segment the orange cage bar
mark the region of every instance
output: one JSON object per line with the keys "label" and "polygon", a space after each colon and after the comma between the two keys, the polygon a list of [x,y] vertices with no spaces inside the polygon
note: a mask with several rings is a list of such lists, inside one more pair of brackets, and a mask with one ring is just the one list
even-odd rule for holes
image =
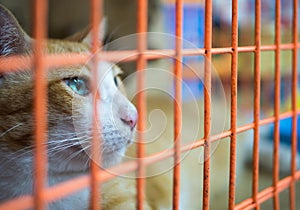
{"label": "orange cage bar", "polygon": [[[261,5],[261,1],[257,0],[256,2],[255,0],[255,47],[256,45],[255,54],[255,63],[254,76],[255,80],[254,85],[254,136],[253,159],[253,171],[252,190],[252,194],[254,203],[257,204],[257,198],[259,182],[259,128],[260,128],[258,123],[260,118],[260,96],[261,88],[260,83],[261,79],[260,74],[261,50],[260,52],[261,40]],[[258,204],[255,208],[260,209]]]}
{"label": "orange cage bar", "polygon": [[35,147],[36,145],[35,162],[35,176],[34,205],[36,209],[45,209],[44,190],[47,177],[46,169],[45,165],[47,165],[47,154],[45,145],[46,140],[46,128],[47,122],[46,109],[47,105],[46,95],[47,91],[46,90],[47,86],[45,78],[46,74],[46,71],[44,63],[43,54],[44,47],[46,34],[46,30],[45,26],[47,13],[47,1],[35,1],[35,21],[34,36],[36,40],[35,45],[34,63],[35,65],[35,89],[36,93],[35,104],[34,109],[35,107],[36,131],[36,140]]}
{"label": "orange cage bar", "polygon": [[238,45],[238,2],[237,0],[233,0],[232,3],[232,42],[231,40],[232,47],[233,53],[232,51],[231,72],[231,77],[232,81],[231,88],[231,118],[230,116],[231,122],[231,129],[232,133],[231,135],[230,158],[230,179],[229,200],[228,207],[229,209],[233,209],[235,204],[235,189],[236,185],[235,181],[236,177],[236,155],[237,121],[237,73],[238,51],[237,53]]}
{"label": "orange cage bar", "polygon": [[[176,79],[175,84],[174,114],[175,117],[174,122],[174,163],[173,186],[173,209],[179,210],[180,190],[180,157],[181,135],[180,133],[182,120],[181,114],[182,115],[181,107],[182,99],[182,93],[181,89],[182,85],[181,80]],[[176,54],[174,64],[174,74],[176,78],[182,78],[182,47],[183,25],[182,21],[183,17],[183,0],[176,0],[176,30],[175,35],[176,33],[175,54]]]}
{"label": "orange cage bar", "polygon": [[[90,6],[91,15],[90,19],[92,35],[92,46],[89,53],[77,54],[44,54],[46,33],[47,1],[36,1],[34,3],[34,52],[32,56],[13,56],[0,58],[0,72],[16,71],[30,67],[34,69],[35,79],[34,89],[35,93],[34,105],[35,127],[35,134],[34,195],[27,195],[0,203],[0,209],[26,209],[30,208],[45,209],[48,203],[55,201],[88,187],[90,188],[90,209],[101,209],[101,197],[100,184],[115,178],[117,174],[125,174],[131,172],[136,172],[136,209],[144,210],[146,183],[146,168],[150,165],[172,157],[174,162],[173,175],[173,190],[172,209],[180,210],[181,155],[188,150],[203,147],[204,153],[202,208],[206,210],[210,208],[211,201],[210,196],[212,184],[211,179],[211,144],[228,137],[230,141],[230,158],[228,188],[228,209],[260,209],[262,204],[269,199],[273,199],[273,209],[280,209],[280,193],[285,190],[289,190],[289,209],[297,209],[297,194],[296,185],[300,178],[300,172],[297,168],[297,125],[297,120],[300,110],[297,106],[298,68],[298,51],[300,47],[298,28],[299,10],[298,0],[293,0],[293,19],[292,30],[293,38],[290,43],[282,43],[281,23],[282,13],[282,7],[281,0],[276,0],[275,13],[275,35],[274,44],[263,44],[261,39],[262,17],[261,11],[262,7],[260,0],[255,0],[255,12],[254,45],[248,46],[239,46],[238,0],[232,0],[231,39],[231,47],[213,47],[213,0],[205,0],[204,47],[197,49],[183,49],[183,34],[184,0],[175,0],[175,10],[176,40],[174,49],[148,49],[147,42],[148,22],[147,18],[148,0],[138,0],[136,11],[137,17],[137,49],[118,51],[100,51],[102,45],[98,38],[99,23],[102,18],[103,4],[101,0],[90,0]],[[140,91],[137,97],[137,106],[139,115],[137,127],[139,131],[137,137],[137,161],[130,161],[111,167],[113,173],[100,169],[97,162],[92,162],[89,174],[75,178],[51,187],[46,187],[47,175],[47,150],[46,146],[47,120],[47,86],[45,78],[48,69],[52,67],[67,66],[87,63],[93,54],[93,78],[98,78],[96,67],[99,60],[114,62],[121,60],[125,62],[136,61],[138,74],[137,86]],[[146,103],[147,95],[143,89],[146,82],[145,70],[149,60],[165,59],[171,56],[174,60],[174,74],[177,79],[174,82],[174,148],[152,154],[150,159],[144,159],[146,152],[143,133],[146,129],[147,108]],[[198,139],[191,143],[185,144],[181,142],[182,110],[182,78],[194,77],[184,72],[182,64],[183,57],[190,56],[201,56],[205,55],[204,94],[204,117],[203,138]],[[211,69],[212,55],[230,54],[230,128],[218,134],[211,134],[211,92],[212,86]],[[240,53],[254,53],[253,122],[238,126],[238,69],[239,57]],[[237,184],[237,149],[238,134],[253,130],[252,188],[251,197],[245,199],[236,204]],[[260,161],[260,138],[262,125],[274,123],[274,137],[272,171],[272,185],[264,189],[260,189],[259,165]],[[274,66],[274,103],[272,116],[262,118],[261,112],[262,82],[261,74],[262,52],[274,52],[275,61]],[[291,166],[291,174],[285,177],[280,178],[280,120],[292,117]],[[281,108],[281,51],[292,51],[292,61],[291,109],[282,113]],[[100,161],[100,141],[97,128],[100,122],[93,118],[92,158]],[[91,83],[94,100],[98,97],[97,84],[96,80]],[[97,110],[94,106],[93,113],[97,117]]]}
{"label": "orange cage bar", "polygon": [[[101,199],[99,186],[97,179],[97,173],[101,172],[101,169],[99,169],[99,162],[101,165],[101,157],[100,153],[101,149],[100,142],[102,141],[99,137],[99,130],[98,126],[102,122],[98,122],[97,118],[95,117],[93,118],[92,135],[92,151],[91,157],[93,161],[91,161],[90,169],[91,173],[90,177],[91,181],[91,191],[90,208],[94,210],[97,209],[101,209],[100,204]],[[98,63],[99,59],[97,53],[102,45],[101,41],[99,39],[99,29],[100,21],[102,18],[102,0],[91,0],[90,4],[91,6],[91,17],[90,15],[91,23],[92,43],[91,52],[93,56],[92,62],[93,62],[92,70],[92,74],[94,78],[98,78]],[[101,95],[98,90],[98,83],[97,79],[92,79],[92,87],[93,101],[96,101]],[[93,107],[93,116],[97,116],[98,116],[98,112],[96,106],[96,102],[94,102]]]}
{"label": "orange cage bar", "polygon": [[298,49],[296,46],[298,42],[298,12],[299,14],[298,7],[298,1],[294,0],[293,3],[293,30],[292,28],[293,34],[293,42],[294,46],[293,50],[292,73],[292,108],[293,112],[292,137],[292,141],[291,148],[292,146],[291,161],[291,172],[292,180],[293,180],[290,185],[290,208],[292,209],[296,209],[296,198],[295,179],[297,167],[296,166],[297,143],[297,116],[296,112],[297,108],[297,100],[298,72],[297,74],[298,69],[297,64],[298,66]]}
{"label": "orange cage bar", "polygon": [[[138,111],[139,113],[137,129],[139,130],[137,146],[138,144],[137,153],[138,160],[137,177],[137,209],[144,210],[145,188],[145,166],[143,160],[145,155],[144,140],[144,133],[143,133],[146,129],[146,122],[145,124],[146,116],[146,106],[145,99],[146,101],[146,96],[144,91],[140,91],[138,94]],[[137,84],[139,90],[143,90],[145,82],[145,70],[147,65],[147,61],[144,55],[144,52],[147,48],[147,38],[146,34],[147,30],[147,0],[139,0],[137,8],[137,31],[138,35],[137,39],[137,48],[138,52],[137,65],[137,71],[140,73],[138,79]]]}
{"label": "orange cage bar", "polygon": [[[274,133],[274,155],[273,166],[274,164],[273,173],[273,183],[274,189],[276,189],[278,184],[279,176],[279,143],[280,139],[279,135],[279,124],[280,102],[280,51],[279,47],[281,38],[281,31],[280,33],[281,26],[280,22],[281,16],[281,3],[280,1],[276,1],[276,5],[275,36],[275,42],[276,46],[275,57],[276,55],[275,62],[275,94],[274,113],[275,117],[274,128],[275,126]],[[279,197],[277,192],[275,191],[273,204],[275,209],[279,209]]]}
{"label": "orange cage bar", "polygon": [[212,46],[212,0],[206,0],[205,3],[205,29],[204,46],[206,54],[204,84],[205,88],[204,95],[204,104],[205,102],[204,110],[205,108],[204,117],[204,136],[205,140],[204,145],[204,159],[203,184],[203,209],[209,209],[210,185],[210,143],[211,115],[211,73],[210,64],[212,56],[211,50]]}

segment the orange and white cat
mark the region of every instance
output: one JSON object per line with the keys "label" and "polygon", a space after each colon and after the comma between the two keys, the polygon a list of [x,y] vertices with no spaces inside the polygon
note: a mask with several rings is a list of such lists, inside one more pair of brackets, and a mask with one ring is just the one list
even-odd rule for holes
{"label": "orange and white cat", "polygon": [[[63,181],[88,173],[90,161],[89,152],[91,145],[92,111],[92,97],[90,92],[91,66],[87,64],[48,70],[48,143],[48,185],[51,186]],[[33,170],[34,140],[33,94],[34,86],[33,74],[30,68],[22,71],[5,73],[0,73],[0,202],[26,194],[31,194],[34,174]],[[102,166],[106,168],[120,162],[128,146],[132,142],[133,132],[137,118],[137,112],[135,108],[119,89],[120,81],[118,80],[119,68],[108,62],[98,62],[98,69],[100,98],[97,98],[98,118],[101,123],[102,139]],[[147,168],[145,209],[172,209],[172,172],[173,164],[172,159],[160,162]],[[200,148],[183,155],[181,175],[180,202],[181,209],[200,209],[202,193],[202,174],[203,168],[201,157],[202,152]],[[31,45],[34,41],[23,31],[12,14],[0,5],[0,56],[6,56],[18,54],[32,54]],[[149,139],[158,138],[146,145],[148,155],[159,152],[171,147],[173,140],[173,102],[165,98],[153,98],[147,101],[148,110],[158,109],[164,112],[168,123],[163,124],[165,119],[153,117],[153,123],[158,127],[145,135]],[[136,208],[136,184],[134,179],[119,177],[102,185],[101,206],[103,210],[116,210],[125,209],[132,210]],[[227,199],[229,160],[229,141],[223,141],[217,151],[212,154],[212,194],[211,209],[222,209],[226,206]],[[199,108],[199,104],[183,103],[182,140],[184,144],[201,137],[200,122],[204,117],[196,113]],[[89,33],[81,39],[75,36],[67,40],[48,40],[45,49],[47,53],[89,53],[90,43]],[[86,189],[48,205],[50,209],[89,209],[89,189]],[[215,116],[224,116],[224,107],[221,102]],[[213,126],[223,128],[224,120],[217,119]],[[134,157],[136,153],[133,147],[126,155]],[[103,39],[103,24],[98,38]],[[158,135],[164,125],[165,129],[162,134]]]}
{"label": "orange and white cat", "polygon": [[[92,110],[92,98],[90,90],[91,66],[88,64],[58,68],[49,70],[47,78],[48,86],[48,131],[47,135],[48,159],[48,186],[50,186],[77,176],[88,173],[91,160],[89,156],[89,150],[91,146]],[[34,136],[33,97],[34,83],[32,69],[25,69],[21,71],[0,74],[0,202],[26,194],[32,194],[34,171],[33,173]],[[137,118],[137,112],[135,108],[125,96],[118,90],[118,75],[120,70],[114,65],[106,62],[98,62],[98,68],[100,96],[97,100],[98,118],[101,123],[102,152],[102,167],[109,167],[121,161],[127,147],[132,141],[132,137]],[[30,55],[32,52],[31,45],[34,41],[24,32],[12,14],[6,9],[0,5],[0,56],[6,56],[18,54]],[[90,46],[90,38],[88,34],[83,40],[71,41],[63,40],[50,40],[46,42],[46,53],[88,53]],[[50,209],[87,209],[89,205],[89,190],[86,189],[48,205]],[[98,38],[102,38],[104,32],[100,31]]]}

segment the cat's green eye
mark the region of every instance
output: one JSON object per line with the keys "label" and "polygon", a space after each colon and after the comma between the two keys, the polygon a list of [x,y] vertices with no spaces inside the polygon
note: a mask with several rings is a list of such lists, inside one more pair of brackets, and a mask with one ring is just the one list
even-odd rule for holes
{"label": "cat's green eye", "polygon": [[89,94],[90,92],[89,85],[87,80],[82,78],[74,77],[75,78],[66,79],[64,80],[67,85],[76,93],[80,95],[85,96]]}

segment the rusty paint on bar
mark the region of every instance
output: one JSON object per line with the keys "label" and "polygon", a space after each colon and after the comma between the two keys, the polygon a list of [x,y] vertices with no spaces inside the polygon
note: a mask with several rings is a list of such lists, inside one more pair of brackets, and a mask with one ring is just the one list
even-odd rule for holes
{"label": "rusty paint on bar", "polygon": [[255,47],[254,80],[254,117],[254,137],[253,142],[254,140],[253,153],[253,161],[252,168],[253,172],[252,183],[252,197],[255,204],[255,209],[258,210],[260,209],[259,205],[257,202],[258,191],[259,181],[259,135],[260,129],[259,125],[260,117],[260,92],[261,94],[260,83],[261,80],[260,75],[260,59],[261,49],[260,51],[261,43],[261,4],[260,0],[256,0],[255,3]]}
{"label": "rusty paint on bar", "polygon": [[33,59],[34,71],[34,78],[35,82],[34,89],[34,102],[35,126],[35,143],[34,166],[33,170],[34,178],[34,208],[38,210],[46,209],[47,205],[44,198],[44,188],[46,187],[47,179],[47,139],[46,135],[47,131],[47,88],[46,71],[43,54],[44,55],[45,40],[47,32],[46,32],[47,0],[41,1],[36,0],[34,6],[34,29],[33,33],[35,40],[33,47],[34,51]]}
{"label": "rusty paint on bar", "polygon": [[145,188],[145,178],[146,172],[144,163],[143,158],[145,155],[144,136],[144,132],[146,128],[146,95],[145,91],[143,91],[145,83],[145,70],[147,65],[147,61],[144,53],[147,48],[147,34],[146,36],[147,28],[147,10],[148,4],[147,0],[138,0],[137,11],[137,31],[138,35],[137,42],[137,49],[138,53],[137,62],[137,69],[138,73],[137,84],[138,91],[137,98],[138,120],[137,129],[138,127],[137,152],[138,161],[137,159],[138,166],[137,171],[137,201],[136,205],[138,210],[144,210]]}
{"label": "rusty paint on bar", "polygon": [[293,114],[292,119],[292,129],[291,150],[291,174],[293,182],[290,183],[290,208],[291,210],[295,210],[296,208],[296,197],[295,176],[297,168],[297,164],[296,160],[297,154],[297,117],[298,119],[297,110],[297,99],[298,77],[298,72],[297,74],[298,68],[298,46],[297,48],[298,42],[298,0],[294,0],[293,3],[293,25],[292,29],[293,37],[293,42],[294,46],[292,56],[292,110]]}
{"label": "rusty paint on bar", "polygon": [[237,99],[238,91],[237,87],[238,73],[238,54],[237,50],[238,46],[238,0],[233,0],[232,3],[232,50],[231,73],[231,126],[231,130],[230,153],[230,166],[229,185],[229,189],[228,208],[233,210],[235,203],[235,197],[236,177],[236,155],[237,127]]}
{"label": "rusty paint on bar", "polygon": [[100,24],[102,16],[102,0],[90,0],[90,9],[91,13],[90,18],[92,41],[90,50],[93,56],[92,59],[92,73],[93,77],[92,82],[92,89],[93,105],[92,103],[93,109],[92,136],[91,145],[92,143],[91,152],[90,175],[91,192],[90,190],[90,209],[97,210],[101,209],[100,202],[101,204],[101,199],[99,190],[100,190],[99,184],[97,178],[97,173],[102,171],[99,166],[101,163],[101,157],[100,153],[101,141],[100,133],[101,126],[98,125],[102,123],[98,121],[98,117],[97,101],[99,96],[98,85],[98,60],[99,62],[98,53],[102,44],[102,43],[99,37]]}
{"label": "rusty paint on bar", "polygon": [[176,0],[175,11],[176,12],[175,17],[176,30],[175,33],[176,37],[175,50],[174,73],[175,78],[174,84],[175,82],[175,88],[174,111],[174,158],[173,181],[173,210],[179,210],[180,204],[180,159],[181,155],[180,151],[181,145],[181,137],[182,115],[181,107],[182,105],[182,80],[181,82],[182,76],[182,50],[183,44],[182,46],[183,28],[183,0]]}
{"label": "rusty paint on bar", "polygon": [[274,103],[274,115],[275,119],[274,124],[274,142],[273,155],[274,153],[273,160],[273,186],[274,192],[273,206],[275,210],[277,210],[280,208],[278,188],[279,174],[279,144],[280,140],[279,127],[280,101],[280,48],[279,48],[281,40],[281,2],[280,0],[276,0],[275,13],[276,13],[275,18],[275,43],[276,47],[275,54],[275,91],[274,96],[275,94]]}
{"label": "rusty paint on bar", "polygon": [[211,118],[211,59],[212,55],[211,51],[212,45],[212,0],[205,0],[205,27],[204,46],[206,54],[205,61],[204,85],[204,136],[205,140],[204,149],[204,158],[203,179],[203,210],[208,210],[210,201],[210,140]]}

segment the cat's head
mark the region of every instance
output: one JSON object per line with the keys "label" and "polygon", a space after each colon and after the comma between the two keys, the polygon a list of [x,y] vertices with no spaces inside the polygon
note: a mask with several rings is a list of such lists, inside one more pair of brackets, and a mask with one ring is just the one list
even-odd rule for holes
{"label": "cat's head", "polygon": [[[81,65],[49,69],[47,78],[48,86],[48,141],[49,171],[59,172],[87,170],[90,162],[89,154],[92,132],[92,98],[90,81],[92,77],[92,65],[89,63]],[[110,166],[121,160],[127,147],[131,142],[137,118],[137,111],[131,103],[119,90],[120,81],[118,77],[120,70],[117,66],[107,62],[99,61],[98,66],[98,85],[99,96],[96,102],[102,145],[101,155],[104,168]],[[34,131],[33,103],[34,97],[34,76],[32,68],[23,71],[0,74],[0,150],[10,153],[18,152],[20,156],[31,153],[33,147]],[[21,28],[12,14],[0,5],[0,57],[19,54],[32,54],[31,46],[34,41]],[[88,52],[90,47],[90,33],[75,41],[66,40],[48,40],[46,49],[47,53],[75,53]],[[104,27],[100,27],[99,38],[102,39]]]}

